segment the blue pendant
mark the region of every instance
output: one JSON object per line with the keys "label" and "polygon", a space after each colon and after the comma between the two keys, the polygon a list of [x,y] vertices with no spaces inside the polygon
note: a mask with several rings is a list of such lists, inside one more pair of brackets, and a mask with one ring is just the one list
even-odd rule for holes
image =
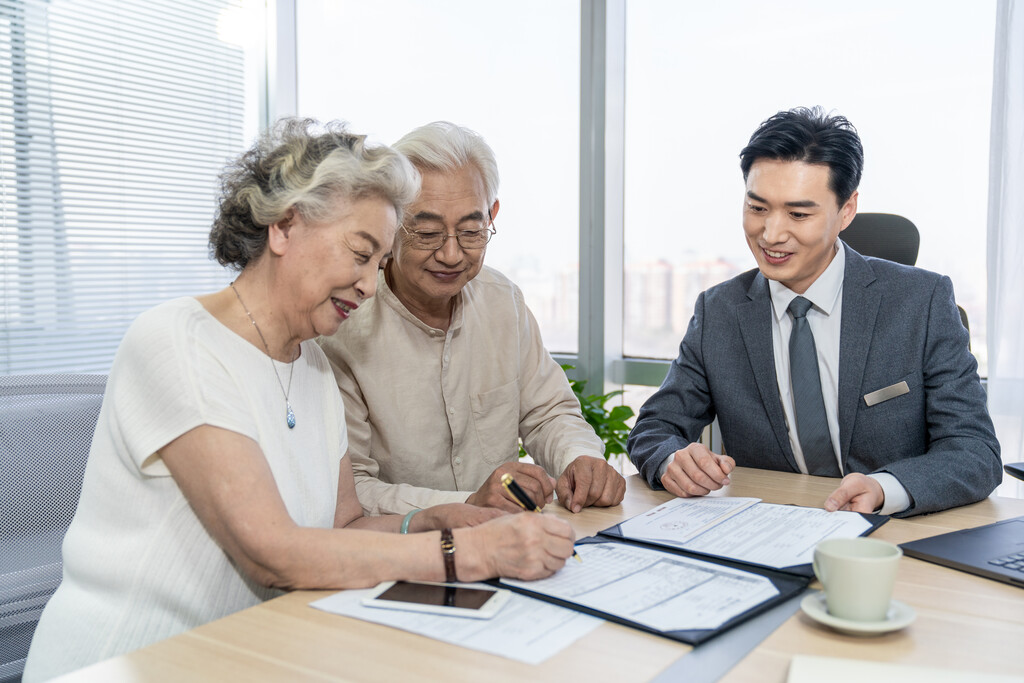
{"label": "blue pendant", "polygon": [[289,428],[292,429],[296,426],[296,418],[290,403],[286,403],[287,409],[286,421]]}

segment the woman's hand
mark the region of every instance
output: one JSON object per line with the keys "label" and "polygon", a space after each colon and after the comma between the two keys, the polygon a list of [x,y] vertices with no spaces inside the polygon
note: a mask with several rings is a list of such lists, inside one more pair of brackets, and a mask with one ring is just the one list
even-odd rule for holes
{"label": "woman's hand", "polygon": [[503,516],[471,529],[466,529],[456,533],[456,560],[459,579],[464,581],[500,577],[534,580],[549,576],[563,567],[566,559],[572,555],[575,533],[567,522],[550,515],[524,513]]}
{"label": "woman's hand", "polygon": [[409,525],[409,533],[413,533],[445,528],[474,527],[507,514],[498,508],[486,508],[463,503],[452,503],[439,505],[424,509],[414,514]]}

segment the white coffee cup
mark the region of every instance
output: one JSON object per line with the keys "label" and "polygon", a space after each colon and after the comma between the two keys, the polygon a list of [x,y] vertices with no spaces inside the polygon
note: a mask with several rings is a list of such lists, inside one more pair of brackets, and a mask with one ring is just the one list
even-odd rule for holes
{"label": "white coffee cup", "polygon": [[859,537],[850,539],[831,539],[820,542],[815,548],[813,564],[814,572],[824,587],[828,612],[835,617],[861,622],[883,621],[889,609],[899,561],[903,553],[899,547],[891,543],[877,539]]}

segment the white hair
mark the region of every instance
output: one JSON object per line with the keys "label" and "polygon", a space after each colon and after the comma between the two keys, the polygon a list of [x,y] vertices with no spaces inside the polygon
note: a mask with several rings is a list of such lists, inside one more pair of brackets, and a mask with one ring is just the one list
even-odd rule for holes
{"label": "white hair", "polygon": [[393,145],[394,149],[405,155],[420,172],[431,171],[452,172],[471,164],[480,172],[488,205],[492,206],[497,197],[499,178],[496,160],[492,149],[479,134],[465,127],[444,121],[437,121],[417,128],[404,136]]}

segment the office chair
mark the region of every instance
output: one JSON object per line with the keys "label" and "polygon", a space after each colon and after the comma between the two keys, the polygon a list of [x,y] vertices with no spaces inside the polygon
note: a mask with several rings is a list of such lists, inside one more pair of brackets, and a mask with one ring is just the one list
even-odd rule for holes
{"label": "office chair", "polygon": [[[839,234],[844,242],[862,255],[881,258],[906,265],[915,266],[920,244],[920,234],[915,225],[908,219],[899,215],[883,213],[858,213],[848,227]],[[966,311],[958,304],[958,309],[963,327],[969,331],[969,323]]]}
{"label": "office chair", "polygon": [[62,580],[61,547],[65,532],[77,507],[84,470],[102,400],[106,379],[105,375],[47,375],[0,376],[0,683],[15,683],[20,681],[30,643],[43,608]]}
{"label": "office chair", "polygon": [[839,236],[853,249],[863,255],[881,258],[906,265],[915,265],[919,250],[920,236],[917,228],[910,220],[894,214],[878,213],[858,213],[848,227]]}

